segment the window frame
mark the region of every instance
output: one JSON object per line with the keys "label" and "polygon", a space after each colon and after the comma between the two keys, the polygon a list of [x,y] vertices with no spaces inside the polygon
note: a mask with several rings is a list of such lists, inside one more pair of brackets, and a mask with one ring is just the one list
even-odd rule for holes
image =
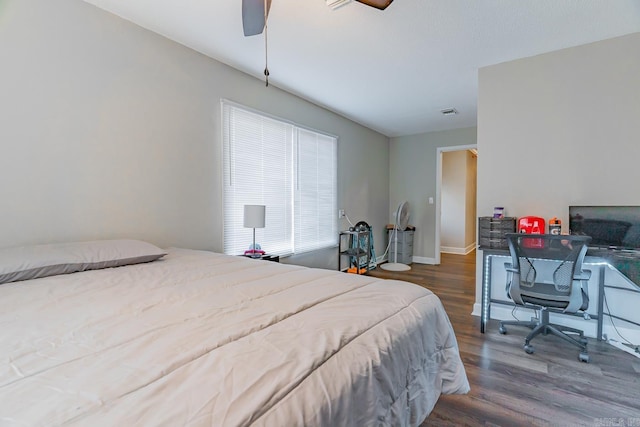
{"label": "window frame", "polygon": [[[226,99],[221,99],[222,171],[223,226],[223,252],[236,255],[249,248],[253,240],[252,236],[253,230],[243,228],[241,207],[245,204],[267,204],[267,219],[265,229],[256,229],[256,244],[264,244],[264,250],[275,255],[285,256],[302,254],[334,247],[338,245],[338,220],[337,216],[338,196],[338,137],[334,135],[307,127]],[[269,226],[269,203],[264,203],[259,195],[243,202],[230,201],[229,193],[232,180],[238,178],[233,171],[238,158],[233,159],[229,158],[238,145],[231,141],[231,115],[234,110],[258,116],[263,124],[266,121],[272,121],[291,128],[291,140],[286,142],[291,147],[282,149],[292,154],[291,175],[289,179],[291,193],[286,205],[277,207],[281,212],[283,208],[289,211],[284,215],[285,227],[285,234],[290,232],[290,245],[285,251],[282,246],[275,250],[269,250],[269,242],[265,240],[265,231]],[[316,144],[328,143],[332,146],[316,149],[326,154],[331,151],[333,174],[328,178],[317,173],[316,184],[328,188],[327,179],[330,183],[330,192],[324,194],[322,198],[324,210],[320,221],[316,221],[316,228],[329,226],[330,230],[324,233],[315,233],[323,236],[310,245],[301,245],[296,218],[299,214],[298,204],[299,168],[300,163],[299,154],[300,144],[309,144],[309,142],[301,141],[300,132],[315,135]],[[237,239],[248,242],[241,249]],[[264,143],[264,134],[259,140],[261,149]],[[235,148],[230,148],[228,144],[235,144]],[[316,194],[316,203],[321,199]],[[313,157],[318,164],[318,156]],[[229,207],[230,202],[236,207]],[[265,159],[262,154],[259,159]],[[228,238],[234,241],[229,243]]]}

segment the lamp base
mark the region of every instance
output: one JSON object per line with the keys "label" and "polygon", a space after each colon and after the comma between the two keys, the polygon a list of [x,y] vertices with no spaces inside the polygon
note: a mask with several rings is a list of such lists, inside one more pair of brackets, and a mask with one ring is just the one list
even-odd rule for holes
{"label": "lamp base", "polygon": [[264,255],[264,251],[259,250],[256,245],[255,234],[255,228],[253,228],[253,243],[250,249],[246,251],[245,252],[245,256],[248,256],[255,259],[260,258]]}
{"label": "lamp base", "polygon": [[264,255],[265,255],[264,251],[258,250],[254,250],[250,249],[245,251],[244,254],[245,257],[256,258],[260,258]]}

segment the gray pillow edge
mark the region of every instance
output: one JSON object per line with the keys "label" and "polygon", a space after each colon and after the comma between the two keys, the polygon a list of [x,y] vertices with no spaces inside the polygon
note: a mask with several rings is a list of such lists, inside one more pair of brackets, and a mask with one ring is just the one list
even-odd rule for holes
{"label": "gray pillow edge", "polygon": [[14,271],[0,275],[0,284],[46,277],[84,271],[94,270],[143,263],[154,261],[166,255],[168,253],[157,253],[155,254],[138,256],[112,260],[92,262],[68,263],[35,267],[27,270]]}

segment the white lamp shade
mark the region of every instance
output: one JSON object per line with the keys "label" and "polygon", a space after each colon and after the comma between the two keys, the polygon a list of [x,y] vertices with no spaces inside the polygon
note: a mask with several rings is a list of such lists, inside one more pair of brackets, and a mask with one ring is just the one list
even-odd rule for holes
{"label": "white lamp shade", "polygon": [[265,213],[266,207],[263,205],[244,205],[244,228],[265,228]]}

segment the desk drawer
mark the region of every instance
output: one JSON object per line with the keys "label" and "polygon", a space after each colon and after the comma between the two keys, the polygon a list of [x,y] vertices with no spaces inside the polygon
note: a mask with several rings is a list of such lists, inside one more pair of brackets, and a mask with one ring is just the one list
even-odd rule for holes
{"label": "desk drawer", "polygon": [[496,237],[492,238],[488,237],[480,237],[479,244],[481,248],[496,249],[508,249],[508,244],[506,238]]}
{"label": "desk drawer", "polygon": [[516,218],[514,217],[497,218],[489,217],[479,217],[478,236],[478,240],[481,248],[498,249],[506,249],[508,246],[505,236],[506,233],[512,233],[516,231]]}
{"label": "desk drawer", "polygon": [[501,232],[507,233],[508,232],[516,232],[516,218],[514,217],[497,218],[489,217],[479,217],[479,229],[481,230]]}

